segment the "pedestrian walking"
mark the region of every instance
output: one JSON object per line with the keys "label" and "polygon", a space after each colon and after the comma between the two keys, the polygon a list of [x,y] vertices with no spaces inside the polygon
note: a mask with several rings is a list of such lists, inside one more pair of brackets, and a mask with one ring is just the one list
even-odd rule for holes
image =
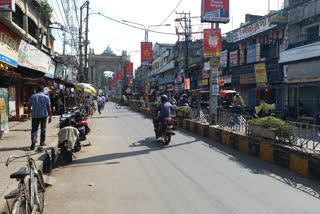
{"label": "pedestrian walking", "polygon": [[101,100],[102,98],[102,104],[101,109],[104,110],[105,102],[106,104],[106,99],[105,95],[102,95]]}
{"label": "pedestrian walking", "polygon": [[44,88],[40,85],[37,89],[37,93],[31,96],[28,101],[28,119],[31,119],[31,106],[32,108],[32,122],[31,141],[31,145],[30,150],[34,150],[35,146],[37,142],[37,136],[39,123],[41,127],[40,146],[45,146],[46,128],[47,118],[49,115],[49,124],[52,120],[52,116],[51,105],[49,97],[44,94]]}
{"label": "pedestrian walking", "polygon": [[101,114],[102,104],[103,106],[103,101],[102,97],[98,96],[97,100],[98,104],[98,110],[99,114]]}

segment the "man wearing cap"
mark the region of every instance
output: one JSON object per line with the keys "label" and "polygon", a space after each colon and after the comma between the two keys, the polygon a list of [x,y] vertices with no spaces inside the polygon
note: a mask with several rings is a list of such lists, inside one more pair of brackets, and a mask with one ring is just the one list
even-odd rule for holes
{"label": "man wearing cap", "polygon": [[52,120],[52,118],[51,105],[49,97],[44,94],[44,88],[40,85],[37,89],[37,93],[31,96],[29,100],[28,101],[28,119],[31,119],[31,106],[32,108],[32,122],[31,141],[31,145],[30,150],[34,150],[35,145],[37,141],[37,133],[39,125],[40,123],[41,125],[41,133],[40,146],[45,146],[46,125],[47,121],[47,117],[49,116],[49,124]]}

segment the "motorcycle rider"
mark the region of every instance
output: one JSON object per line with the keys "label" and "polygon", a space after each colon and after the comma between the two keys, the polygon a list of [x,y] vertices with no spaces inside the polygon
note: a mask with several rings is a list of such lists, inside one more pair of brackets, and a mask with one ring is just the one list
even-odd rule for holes
{"label": "motorcycle rider", "polygon": [[160,115],[155,117],[153,121],[154,125],[154,129],[156,130],[160,121],[166,118],[171,118],[170,114],[174,109],[172,105],[168,102],[168,98],[167,95],[162,95],[161,98],[161,103],[156,110],[155,114],[158,115],[158,112],[160,112]]}

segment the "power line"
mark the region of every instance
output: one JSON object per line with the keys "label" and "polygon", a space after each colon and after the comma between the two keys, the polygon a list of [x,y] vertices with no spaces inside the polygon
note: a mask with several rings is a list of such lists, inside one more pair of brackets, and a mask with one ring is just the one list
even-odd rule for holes
{"label": "power line", "polygon": [[[181,0],[180,0],[177,5],[167,17],[160,25],[161,25],[168,20],[178,7],[181,3],[183,1]],[[161,26],[157,26],[152,29],[150,30],[153,30]]]}
{"label": "power line", "polygon": [[74,8],[77,20],[78,26],[79,27],[80,27],[80,23],[78,15],[78,12],[76,11],[78,11],[76,2],[77,1],[73,0],[74,4]]}
{"label": "power line", "polygon": [[[67,24],[69,28],[70,33],[71,31],[71,36],[77,52],[78,52],[78,51],[75,40],[73,34],[71,27],[70,26],[68,18],[67,20],[67,15],[66,14],[68,13],[66,13],[64,5],[62,0],[60,0],[60,1],[62,5],[63,10],[66,18]],[[56,0],[58,4],[59,8],[60,8],[58,1],[59,0]]]}
{"label": "power line", "polygon": [[[115,19],[105,15],[99,12],[94,14],[100,15],[106,18],[121,24],[137,29],[145,31],[145,29],[143,28],[132,25],[126,23]],[[158,33],[160,34],[173,35],[177,35],[174,33],[170,33],[162,32],[158,31],[148,30],[148,32]]]}

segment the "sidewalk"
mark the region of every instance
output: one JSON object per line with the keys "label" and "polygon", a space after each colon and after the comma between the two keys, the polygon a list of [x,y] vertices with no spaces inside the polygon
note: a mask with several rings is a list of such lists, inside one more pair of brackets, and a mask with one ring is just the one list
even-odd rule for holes
{"label": "sidewalk", "polygon": [[[26,167],[26,159],[19,159],[14,161],[10,164],[8,168],[5,165],[7,158],[12,155],[22,155],[30,151],[31,139],[31,121],[29,120],[25,122],[9,122],[10,130],[8,133],[5,133],[2,140],[0,140],[0,212],[4,201],[4,195],[8,193],[17,188],[17,181],[14,179],[10,179],[10,175],[18,170],[22,167]],[[53,147],[57,145],[58,141],[57,135],[59,128],[58,130],[59,117],[53,117],[53,121],[49,124],[47,124],[46,137],[46,143],[48,147]],[[40,128],[39,126],[38,135],[38,142],[35,149],[39,146],[40,134]]]}

